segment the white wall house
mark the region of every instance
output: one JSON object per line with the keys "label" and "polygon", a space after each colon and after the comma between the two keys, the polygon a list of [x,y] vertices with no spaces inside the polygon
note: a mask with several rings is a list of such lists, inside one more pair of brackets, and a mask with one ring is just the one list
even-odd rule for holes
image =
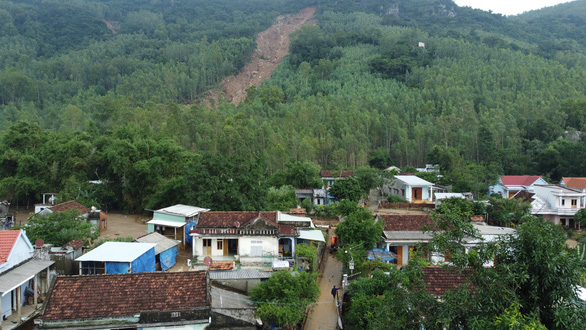
{"label": "white wall house", "polygon": [[27,292],[31,292],[33,299],[33,304],[37,307],[39,293],[45,293],[49,290],[50,276],[51,275],[50,268],[54,263],[54,261],[40,260],[33,259],[34,248],[25,234],[24,230],[6,230],[0,232],[0,322],[14,313],[17,314],[17,322],[21,322],[21,316],[29,316],[22,314],[22,306],[27,305]]}
{"label": "white wall house", "polygon": [[387,194],[398,196],[408,202],[432,202],[432,192],[433,184],[414,175],[396,175],[393,183],[385,188]]}
{"label": "white wall house", "polygon": [[279,257],[294,257],[296,243],[310,240],[314,241],[325,242],[321,231],[314,229],[313,223],[310,218],[290,215],[279,212],[253,212],[247,211],[223,212],[210,211],[201,214],[196,228],[191,230],[190,234],[193,238],[192,251],[192,257],[197,259],[197,262],[202,262],[206,256],[210,256],[215,261],[239,259],[242,264],[248,263],[257,264],[263,262],[267,262]]}
{"label": "white wall house", "polygon": [[581,209],[586,208],[586,190],[582,189],[570,188],[559,185],[536,185],[534,188],[535,195],[533,197],[531,214],[541,216],[555,224],[574,227],[579,226],[574,221],[574,215]]}

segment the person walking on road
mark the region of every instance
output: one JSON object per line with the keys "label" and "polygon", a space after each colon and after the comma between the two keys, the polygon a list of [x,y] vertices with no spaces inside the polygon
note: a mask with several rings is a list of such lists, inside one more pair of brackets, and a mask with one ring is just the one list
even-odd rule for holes
{"label": "person walking on road", "polygon": [[336,288],[336,285],[334,285],[331,291],[331,293],[333,297],[333,298],[335,302],[337,295],[337,291],[341,288]]}

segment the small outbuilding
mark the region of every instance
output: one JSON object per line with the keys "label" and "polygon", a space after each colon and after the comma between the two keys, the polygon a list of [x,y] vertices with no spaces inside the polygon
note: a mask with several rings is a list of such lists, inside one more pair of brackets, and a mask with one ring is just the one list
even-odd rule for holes
{"label": "small outbuilding", "polygon": [[102,274],[116,274],[131,273],[154,272],[156,263],[155,250],[156,243],[114,242],[107,242],[74,260],[80,262],[79,275]]}
{"label": "small outbuilding", "polygon": [[147,234],[136,239],[136,242],[143,243],[152,243],[156,244],[155,248],[156,266],[156,270],[161,270],[165,271],[172,267],[176,262],[176,258],[178,254],[177,246],[179,245],[180,241],[170,239],[156,232],[152,232],[154,233]]}

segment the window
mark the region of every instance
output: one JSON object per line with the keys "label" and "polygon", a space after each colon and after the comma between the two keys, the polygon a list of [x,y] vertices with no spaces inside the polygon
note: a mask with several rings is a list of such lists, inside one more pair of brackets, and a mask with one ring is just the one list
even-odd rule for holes
{"label": "window", "polygon": [[217,249],[219,250],[223,250],[223,241],[221,240],[217,240]]}
{"label": "window", "polygon": [[576,208],[577,204],[577,199],[573,199],[572,198],[571,203],[572,208]]}
{"label": "window", "polygon": [[211,247],[211,239],[203,239],[203,247]]}
{"label": "window", "polygon": [[565,206],[565,199],[562,199],[561,201],[561,205],[564,206]]}

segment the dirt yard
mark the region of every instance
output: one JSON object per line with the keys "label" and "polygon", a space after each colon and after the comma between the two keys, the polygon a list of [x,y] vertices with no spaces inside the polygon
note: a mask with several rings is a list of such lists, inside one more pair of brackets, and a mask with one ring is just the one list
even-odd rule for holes
{"label": "dirt yard", "polygon": [[256,41],[257,47],[253,55],[251,62],[244,67],[236,76],[231,76],[226,78],[222,81],[220,90],[214,90],[210,91],[204,102],[209,105],[213,99],[216,105],[220,93],[224,93],[225,99],[236,105],[245,100],[246,96],[246,89],[253,85],[259,86],[263,80],[269,78],[276,67],[282,61],[284,56],[288,54],[290,41],[289,34],[307,24],[315,24],[313,18],[317,7],[308,7],[293,15],[277,17],[276,23],[266,30],[258,34]]}

